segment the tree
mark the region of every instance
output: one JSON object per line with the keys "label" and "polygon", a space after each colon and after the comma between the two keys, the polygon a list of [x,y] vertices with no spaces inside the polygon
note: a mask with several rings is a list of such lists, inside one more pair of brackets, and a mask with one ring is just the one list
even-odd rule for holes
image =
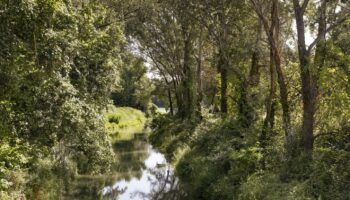
{"label": "tree", "polygon": [[[307,157],[311,158],[313,149],[314,137],[314,126],[318,92],[317,80],[319,69],[316,68],[322,68],[324,60],[324,50],[323,46],[326,39],[326,34],[345,21],[349,14],[347,8],[344,8],[335,15],[336,21],[327,26],[327,1],[323,0],[319,8],[318,28],[316,39],[307,47],[305,39],[306,26],[304,17],[309,4],[310,4],[309,0],[306,0],[301,4],[299,0],[293,0],[293,5],[297,30],[297,35],[299,59],[300,72],[302,87],[303,112],[302,131],[302,143],[304,151]],[[312,62],[312,52],[315,46],[317,46],[313,65]]]}
{"label": "tree", "polygon": [[134,55],[130,54],[122,55],[123,63],[120,68],[119,73],[119,79],[118,83],[119,89],[112,93],[112,98],[116,106],[127,106],[137,108],[144,111],[147,111],[148,105],[150,102],[151,93],[153,88],[148,78],[146,77],[147,69],[142,58],[139,58]]}
{"label": "tree", "polygon": [[282,60],[280,38],[279,39],[280,31],[280,27],[279,4],[278,0],[274,0],[267,5],[271,7],[271,20],[267,20],[265,12],[263,11],[267,9],[262,7],[266,6],[261,1],[251,0],[251,1],[256,12],[263,25],[265,31],[270,45],[271,56],[272,60],[270,65],[272,69],[270,70],[271,76],[271,85],[270,98],[267,107],[267,119],[271,117],[272,107],[272,100],[275,92],[273,80],[274,78],[274,71],[276,70],[278,76],[278,80],[280,92],[280,101],[282,105],[283,115],[283,123],[285,134],[287,141],[290,140],[291,134],[290,110],[289,106],[288,97],[288,91],[284,70],[282,66]]}
{"label": "tree", "polygon": [[115,86],[117,71],[119,51],[123,41],[123,35],[120,24],[106,27],[100,27],[108,20],[107,9],[104,4],[96,1],[87,2],[79,1],[74,2],[53,0],[37,0],[33,1],[2,1],[0,17],[2,33],[0,60],[1,92],[0,96],[1,108],[4,118],[4,125],[7,129],[9,141],[22,141],[16,145],[29,145],[27,155],[33,164],[46,157],[53,160],[52,165],[57,164],[64,168],[69,163],[78,163],[79,173],[96,173],[107,170],[112,154],[107,136],[104,130],[102,120],[98,118],[109,99],[111,92]]}

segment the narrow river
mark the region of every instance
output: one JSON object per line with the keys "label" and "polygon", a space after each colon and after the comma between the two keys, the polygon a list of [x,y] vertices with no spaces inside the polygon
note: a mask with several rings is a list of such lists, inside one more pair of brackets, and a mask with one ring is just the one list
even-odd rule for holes
{"label": "narrow river", "polygon": [[178,182],[173,173],[173,169],[167,162],[164,155],[155,150],[148,142],[146,134],[135,134],[134,138],[129,141],[121,141],[117,142],[113,145],[117,158],[113,166],[111,175],[105,176],[80,176],[76,178],[70,193],[70,199],[80,199],[84,200],[93,199],[120,200],[158,200],[165,199],[163,200],[180,199],[181,192],[178,189]]}

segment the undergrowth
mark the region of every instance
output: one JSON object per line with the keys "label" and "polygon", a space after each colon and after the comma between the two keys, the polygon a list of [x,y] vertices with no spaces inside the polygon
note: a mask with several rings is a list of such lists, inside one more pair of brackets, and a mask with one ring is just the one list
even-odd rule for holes
{"label": "undergrowth", "polygon": [[[247,200],[277,200],[284,199],[288,200],[329,199],[346,200],[350,199],[350,159],[349,146],[337,144],[344,143],[340,137],[337,141],[331,141],[326,138],[319,138],[314,153],[314,159],[311,166],[311,173],[308,178],[300,179],[294,178],[287,181],[281,178],[284,173],[284,151],[283,144],[280,140],[282,134],[276,133],[271,139],[269,146],[262,152],[258,138],[260,131],[259,127],[242,128],[236,119],[223,119],[215,116],[203,119],[199,124],[166,115],[161,115],[154,119],[151,125],[154,131],[150,135],[150,142],[172,161],[183,188],[188,192],[189,199],[218,200],[234,199]],[[340,134],[345,135],[350,133],[342,130]],[[265,164],[261,165],[263,160]]]}
{"label": "undergrowth", "polygon": [[105,127],[107,130],[107,132],[113,141],[120,140],[129,140],[133,138],[135,133],[139,133],[144,131],[145,124],[146,122],[146,118],[144,113],[136,109],[128,107],[119,107],[109,106],[108,110],[105,115]]}

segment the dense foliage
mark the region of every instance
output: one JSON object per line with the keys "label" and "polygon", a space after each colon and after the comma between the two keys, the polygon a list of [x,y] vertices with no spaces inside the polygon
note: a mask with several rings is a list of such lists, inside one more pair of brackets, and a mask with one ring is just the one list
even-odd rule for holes
{"label": "dense foliage", "polygon": [[243,1],[181,1],[171,0],[156,3],[150,10],[151,15],[142,15],[144,22],[141,31],[135,33],[145,54],[152,60],[155,70],[159,75],[158,84],[163,96],[168,98],[169,114],[155,118],[152,124],[154,132],[151,136],[151,141],[174,162],[177,174],[190,199],[349,199],[350,186],[349,181],[349,122],[349,56],[344,45],[349,44],[349,1],[280,1],[276,0],[268,1],[257,0]]}
{"label": "dense foliage", "polygon": [[[268,145],[262,150],[259,140],[259,126],[248,128],[250,129],[240,128],[239,121],[231,118],[221,119],[216,116],[207,116],[198,124],[183,122],[168,116],[161,116],[153,120],[152,126],[155,130],[150,137],[152,143],[172,160],[176,168],[176,174],[181,181],[181,187],[188,195],[185,199],[240,199],[244,200],[263,199],[301,199],[348,199],[349,187],[349,149],[345,147],[348,142],[349,133],[347,129],[337,131],[318,141],[314,154],[313,162],[307,171],[302,171],[304,163],[302,159],[294,160],[298,168],[291,172],[286,171],[286,166],[283,138],[277,134],[271,137]],[[297,176],[297,178],[285,180],[286,172],[288,176]]]}
{"label": "dense foliage", "polygon": [[[0,161],[1,170],[0,177],[1,182],[0,186],[1,194],[0,199],[18,199],[24,190],[28,198],[35,199],[56,199],[55,195],[61,196],[62,184],[59,190],[52,193],[48,191],[42,192],[40,186],[45,186],[47,191],[50,184],[54,190],[59,183],[45,183],[45,177],[54,176],[69,179],[71,173],[99,173],[107,170],[113,155],[107,135],[103,126],[102,109],[109,101],[110,93],[115,89],[118,72],[118,67],[121,63],[120,50],[124,38],[120,22],[110,26],[104,26],[112,15],[100,1],[78,1],[36,0],[34,1],[1,1],[0,23],[1,29],[0,88],[0,130],[1,138]],[[24,189],[26,183],[28,188]]]}
{"label": "dense foliage", "polygon": [[125,55],[121,58],[123,59],[123,64],[119,71],[120,76],[118,84],[119,88],[112,93],[112,98],[116,106],[127,106],[137,108],[145,112],[147,112],[151,103],[150,98],[152,92],[154,88],[150,80],[146,75],[147,69],[144,63],[144,59],[140,57],[136,57],[133,55]]}
{"label": "dense foliage", "polygon": [[105,126],[110,137],[114,140],[128,140],[133,139],[135,133],[140,133],[144,132],[146,120],[145,114],[142,112],[133,108],[127,107],[120,107],[116,108],[112,106],[111,105],[105,115]]}
{"label": "dense foliage", "polygon": [[[62,0],[1,0],[0,6],[0,199],[59,199],[70,191],[68,182],[78,175],[108,173],[111,165],[123,161],[113,154],[111,143],[119,140],[130,145],[135,132],[143,132],[147,117],[152,117],[150,141],[172,161],[185,199],[332,199],[349,200],[350,186],[350,51],[350,1],[342,0],[234,0]],[[166,105],[167,113],[161,115],[155,105]],[[125,108],[114,108],[111,103]]]}

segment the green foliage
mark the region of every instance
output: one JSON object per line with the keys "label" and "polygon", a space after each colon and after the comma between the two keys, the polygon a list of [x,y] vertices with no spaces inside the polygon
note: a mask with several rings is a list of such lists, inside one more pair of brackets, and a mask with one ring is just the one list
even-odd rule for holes
{"label": "green foliage", "polygon": [[112,93],[112,98],[116,106],[125,106],[137,108],[143,111],[147,111],[148,105],[150,101],[151,93],[154,89],[150,80],[146,77],[147,70],[143,59],[130,54],[125,53],[122,57],[123,63],[120,69],[120,78],[118,83],[119,87],[117,90]]}
{"label": "green foliage", "polygon": [[195,127],[195,124],[189,123],[182,123],[182,121],[173,117],[168,116],[170,115],[159,115],[153,119],[150,127],[154,130],[150,133],[150,139],[151,143],[164,153],[170,158],[173,158],[177,149],[183,145],[188,141],[192,131]]}
{"label": "green foliage", "polygon": [[118,107],[110,106],[106,112],[105,117],[105,127],[109,135],[113,140],[113,141],[118,140],[129,140],[133,139],[134,134],[143,132],[145,128],[146,118],[144,113],[140,111],[133,108],[127,107]]}
{"label": "green foliage", "polygon": [[[154,117],[150,127],[155,130],[150,136],[150,141],[174,163],[177,175],[191,199],[333,199],[338,200],[349,199],[350,187],[350,148],[350,78],[349,1],[325,1],[304,1],[303,5],[297,5],[297,1],[230,1],[132,0],[128,1],[92,0],[7,0],[0,3],[0,199],[57,199],[70,189],[67,184],[77,174],[95,174],[107,172],[115,156],[111,149],[111,140],[121,140],[128,146],[135,133],[145,131],[146,117]],[[156,95],[175,112],[162,115],[150,101],[151,95]],[[313,46],[305,47],[305,30],[318,37]],[[291,28],[295,21],[298,26],[298,38],[294,38],[295,29]],[[295,139],[291,142],[283,133],[283,129]],[[111,97],[116,105],[129,107],[106,107],[111,104]],[[256,9],[257,17],[251,14],[252,8]],[[223,115],[217,115],[219,104]],[[154,80],[149,79],[149,69]],[[262,131],[262,122],[267,128]],[[269,45],[261,45],[267,40]]]}
{"label": "green foliage", "polygon": [[186,122],[182,122],[165,115],[161,115],[153,120],[152,126],[155,131],[149,136],[152,143],[171,158],[176,165],[176,173],[183,184],[183,188],[191,188],[186,190],[192,199],[231,199],[237,193],[240,183],[257,170],[261,156],[260,150],[254,146],[255,143],[253,137],[244,138],[244,135],[253,134],[249,130],[240,128],[239,123],[231,119],[222,120],[214,117],[206,119],[199,124],[195,124]]}
{"label": "green foliage", "polygon": [[109,117],[108,120],[109,123],[119,124],[120,120],[121,117],[117,115],[113,115]]}
{"label": "green foliage", "polygon": [[233,119],[222,119],[212,116],[203,120],[200,124],[194,124],[176,119],[167,115],[161,115],[153,120],[152,125],[154,131],[150,136],[151,142],[172,160],[176,170],[176,174],[180,179],[182,186],[189,196],[188,199],[240,199],[244,200],[297,199],[303,200],[312,199],[347,199],[349,190],[349,153],[348,149],[349,135],[349,130],[344,128],[336,132],[327,134],[318,138],[317,146],[311,168],[306,172],[300,170],[305,169],[303,157],[298,156],[293,160],[295,169],[288,169],[292,176],[286,181],[283,177],[288,166],[284,163],[285,157],[282,146],[278,146],[279,137],[271,138],[266,149],[262,151],[258,142],[255,128],[246,129],[240,128],[240,123]]}
{"label": "green foliage", "polygon": [[349,191],[350,185],[349,181],[350,176],[349,171],[350,151],[349,147],[350,141],[350,130],[348,126],[330,133],[326,134],[317,139],[317,143],[319,147],[315,151],[314,161],[311,175],[309,181],[310,188],[308,188],[311,194],[320,198],[325,199],[347,199],[349,196]]}
{"label": "green foliage", "polygon": [[277,200],[281,199],[292,200],[308,200],[315,199],[305,193],[306,183],[299,182],[295,181],[294,182],[286,183],[281,181],[278,174],[274,174],[266,172],[258,172],[247,177],[247,181],[242,184],[240,188],[240,192],[237,199],[244,200]]}
{"label": "green foliage", "polygon": [[14,147],[5,142],[1,142],[0,151],[0,199],[5,199],[18,198],[23,197],[23,192],[26,181],[26,174],[22,170],[28,162],[28,158],[25,153],[23,148]]}
{"label": "green foliage", "polygon": [[194,199],[231,199],[236,194],[241,182],[245,180],[247,176],[257,170],[259,163],[260,155],[259,150],[251,146],[253,144],[245,143],[241,136],[248,133],[243,130],[233,127],[234,121],[224,121],[220,123],[216,121],[215,124],[205,122],[197,127],[191,142],[189,145],[191,150],[187,152],[179,162],[176,169],[179,176],[185,183],[189,184],[189,188],[191,188],[190,195]]}
{"label": "green foliage", "polygon": [[[98,1],[25,0],[26,1],[1,1],[0,24],[2,42],[0,53],[0,112],[4,114],[0,116],[0,133],[9,141],[22,141],[9,146],[5,142],[1,150],[1,170],[26,171],[31,175],[42,173],[35,170],[39,168],[54,172],[56,167],[53,163],[60,163],[63,159],[79,173],[98,173],[106,171],[111,162],[112,155],[111,146],[103,126],[104,122],[101,118],[102,109],[109,101],[110,93],[114,90],[117,77],[117,67],[121,64],[120,49],[124,41],[124,37],[121,28],[121,23],[114,23],[108,26],[102,26],[109,22],[110,13],[105,5]],[[26,152],[23,157],[30,158],[27,165],[21,164],[22,160],[19,156],[18,152]],[[46,161],[48,166],[37,167],[44,156],[51,159]],[[11,181],[6,178],[8,173],[4,172],[0,179],[8,181],[0,187],[6,187]],[[58,168],[66,168],[66,165],[58,165]],[[40,199],[39,197],[28,195],[34,199]],[[49,196],[42,199],[54,199]],[[24,147],[28,149],[18,151]]]}

